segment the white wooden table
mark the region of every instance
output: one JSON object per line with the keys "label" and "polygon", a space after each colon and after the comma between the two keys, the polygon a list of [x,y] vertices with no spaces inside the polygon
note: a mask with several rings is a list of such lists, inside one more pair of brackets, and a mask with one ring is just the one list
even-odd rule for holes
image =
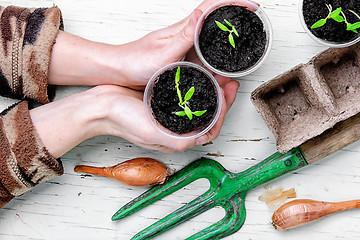
{"label": "white wooden table", "polygon": [[[113,222],[109,219],[121,206],[148,189],[147,187],[129,187],[112,180],[101,177],[84,177],[73,171],[74,165],[81,164],[101,166],[110,166],[131,158],[145,156],[160,160],[170,167],[179,169],[195,159],[205,156],[209,153],[220,153],[221,157],[210,157],[220,162],[230,171],[239,172],[255,164],[276,151],[274,138],[255,109],[250,101],[250,94],[256,87],[300,63],[305,63],[313,56],[325,48],[313,41],[303,30],[298,17],[298,0],[258,0],[272,22],[274,37],[272,50],[267,60],[261,68],[252,74],[239,79],[240,85],[236,101],[228,114],[220,135],[211,145],[196,147],[185,152],[169,155],[141,148],[120,138],[105,136],[93,138],[84,142],[62,157],[65,170],[64,175],[38,186],[31,191],[17,198],[0,210],[0,239],[13,240],[44,239],[48,240],[59,239],[129,239],[142,229],[158,220],[206,190],[209,185],[206,180],[201,180],[170,196],[123,220]],[[62,9],[66,31],[92,40],[115,44],[120,44],[134,40],[152,31],[176,22],[188,15],[202,0],[183,0],[179,1],[159,0],[134,0],[130,1],[116,0],[1,0],[0,5],[14,5],[34,7],[58,5]],[[270,186],[277,187],[281,186],[285,189],[295,188],[298,198],[307,198],[328,201],[339,201],[360,198],[360,142],[357,142],[333,155],[310,166],[271,182]],[[246,200],[247,218],[241,230],[225,239],[250,239],[254,240],[267,239],[360,239],[360,210],[356,210],[340,213],[302,227],[285,232],[274,230],[270,223],[273,211],[257,198],[265,191],[263,187],[259,187],[249,192]],[[182,239],[221,219],[225,212],[220,207],[205,213],[182,225],[160,236],[156,239]],[[58,90],[57,99],[85,89],[78,87],[63,87]],[[14,101],[0,98],[1,109]],[[264,139],[260,141],[250,141],[253,139]]]}

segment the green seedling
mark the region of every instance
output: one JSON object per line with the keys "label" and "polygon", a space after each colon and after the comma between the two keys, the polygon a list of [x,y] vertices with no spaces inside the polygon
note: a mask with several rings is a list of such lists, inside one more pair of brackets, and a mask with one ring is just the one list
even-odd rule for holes
{"label": "green seedling", "polygon": [[218,21],[215,20],[215,22],[217,25],[222,31],[229,32],[228,38],[229,40],[229,42],[234,49],[235,47],[235,43],[234,38],[232,34],[233,32],[238,38],[239,36],[239,35],[236,29],[230,22],[225,19],[224,18],[225,23],[232,29],[230,30],[229,28]]}
{"label": "green seedling", "polygon": [[184,110],[182,111],[175,112],[176,115],[180,116],[184,116],[186,115],[191,121],[193,117],[193,115],[198,116],[200,116],[204,114],[207,110],[193,112],[190,108],[188,104],[189,104],[188,100],[189,101],[193,95],[195,91],[195,87],[193,86],[188,90],[183,99],[182,96],[181,92],[179,88],[180,76],[180,67],[178,67],[177,70],[175,78],[175,86],[179,100],[179,106]]}
{"label": "green seedling", "polygon": [[327,4],[325,4],[329,11],[329,13],[327,17],[323,19],[321,19],[314,23],[311,27],[311,29],[313,29],[324,26],[326,23],[328,19],[332,19],[338,22],[343,22],[344,20],[344,18],[339,14],[342,12],[342,8],[340,7],[333,11],[332,10],[332,6]]}
{"label": "green seedling", "polygon": [[[321,19],[314,23],[311,27],[311,29],[313,29],[321,27],[325,25],[328,19],[332,19],[335,21],[340,23],[343,22],[346,24],[346,30],[356,32],[354,33],[358,33],[357,29],[360,28],[360,21],[359,21],[355,23],[350,23],[348,22],[344,13],[341,7],[338,8],[333,11],[332,10],[332,6],[327,4],[325,4],[329,11],[329,13],[327,17],[323,19]],[[348,10],[352,13],[360,19],[360,16],[353,11],[352,10]]]}
{"label": "green seedling", "polygon": [[[347,30],[352,31],[356,33],[358,33],[357,29],[360,28],[360,21],[359,21],[357,22],[356,22],[352,24],[350,24],[346,22],[347,24]],[[355,12],[352,10],[347,10],[350,11],[352,13],[360,20],[360,16]]]}

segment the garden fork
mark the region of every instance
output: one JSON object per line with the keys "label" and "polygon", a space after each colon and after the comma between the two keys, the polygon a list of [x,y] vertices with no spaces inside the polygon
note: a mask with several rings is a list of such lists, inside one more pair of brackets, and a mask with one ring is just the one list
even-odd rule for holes
{"label": "garden fork", "polygon": [[280,176],[315,162],[360,139],[360,114],[359,114],[336,125],[319,136],[306,142],[300,146],[291,150],[284,154],[276,153],[257,164],[242,172],[238,173],[233,173],[228,171],[220,164],[216,161],[208,159],[200,159],[191,163],[173,175],[162,185],[157,185],[130,202],[113,215],[112,220],[118,220],[130,215],[166,196],[180,189],[194,181],[201,178],[205,178],[209,180],[210,184],[210,188],[203,194],[187,204],[135,235],[132,239],[148,239],[156,236],[214,207],[219,206],[224,208],[226,212],[225,217],[219,221],[188,238],[189,239],[219,239],[232,234],[239,230],[242,226],[245,220],[246,215],[245,208],[245,197],[249,190]]}

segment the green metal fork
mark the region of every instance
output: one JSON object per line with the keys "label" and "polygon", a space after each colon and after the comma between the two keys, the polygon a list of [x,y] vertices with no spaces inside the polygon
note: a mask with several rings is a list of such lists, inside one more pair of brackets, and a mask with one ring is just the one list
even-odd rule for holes
{"label": "green metal fork", "polygon": [[306,142],[299,147],[295,148],[284,154],[276,153],[257,164],[242,172],[236,174],[228,171],[220,164],[216,161],[208,159],[200,159],[191,163],[173,175],[162,185],[156,186],[139,196],[124,206],[112,216],[112,220],[118,220],[126,217],[136,212],[162,198],[180,189],[194,181],[204,177],[210,181],[210,188],[203,194],[187,204],[135,235],[132,239],[149,239],[158,235],[214,207],[219,206],[223,207],[226,212],[225,217],[219,221],[188,238],[189,239],[219,239],[231,235],[241,228],[245,220],[246,215],[245,208],[245,197],[249,190],[285,174],[315,162],[336,151],[360,139],[360,114],[338,124],[332,129],[317,137]]}

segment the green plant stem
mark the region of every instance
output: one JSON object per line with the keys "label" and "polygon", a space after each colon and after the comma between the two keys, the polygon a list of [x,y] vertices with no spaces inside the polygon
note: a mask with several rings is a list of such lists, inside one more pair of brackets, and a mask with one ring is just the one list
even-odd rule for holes
{"label": "green plant stem", "polygon": [[357,13],[352,10],[349,9],[348,11],[349,11],[355,15],[359,20],[360,18],[360,17]]}
{"label": "green plant stem", "polygon": [[348,25],[350,23],[348,23],[345,15],[341,10],[341,13],[344,19],[344,22]]}
{"label": "green plant stem", "polygon": [[184,116],[186,115],[191,121],[193,117],[193,115],[198,116],[200,116],[204,114],[207,110],[199,111],[192,112],[189,106],[188,107],[188,102],[194,94],[195,88],[194,86],[191,87],[185,95],[183,100],[182,96],[180,88],[179,90],[180,74],[180,67],[178,67],[176,72],[175,81],[175,86],[177,93],[179,101],[178,105],[184,110],[182,111],[175,112],[176,115],[180,116]]}
{"label": "green plant stem", "polygon": [[329,11],[329,13],[327,17],[328,18],[332,11],[332,6],[329,4],[325,4]]}

